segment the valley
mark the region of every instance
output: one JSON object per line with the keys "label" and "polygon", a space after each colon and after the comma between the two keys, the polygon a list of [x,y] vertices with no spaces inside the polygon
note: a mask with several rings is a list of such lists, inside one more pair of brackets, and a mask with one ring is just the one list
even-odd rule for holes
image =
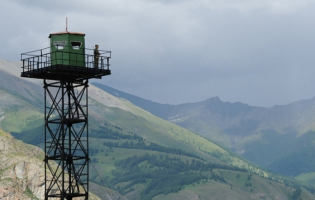
{"label": "valley", "polygon": [[97,83],[92,83],[107,92],[120,98],[125,99],[155,115],[189,130],[202,136],[223,146],[254,163],[272,171],[304,181],[315,185],[314,179],[312,175],[315,168],[313,160],[314,156],[315,140],[314,136],[315,124],[315,98],[303,100],[286,105],[279,105],[267,108],[251,106],[238,102],[234,103],[222,102],[217,96],[201,102],[176,105],[161,104],[146,100]]}
{"label": "valley", "polygon": [[[160,115],[147,108],[143,109],[131,100],[122,96],[113,96],[109,92],[90,84],[89,91],[89,133],[91,166],[90,170],[91,192],[103,199],[126,199],[130,200],[147,199],[161,200],[166,199],[272,199],[314,199],[314,188],[303,174],[310,172],[312,162],[306,165],[307,169],[295,172],[301,182],[293,178],[291,171],[287,168],[289,177],[272,172],[265,167],[259,166],[257,162],[247,160],[246,153],[253,152],[252,158],[256,158],[262,148],[266,146],[260,144],[280,144],[278,152],[286,151],[292,157],[302,159],[299,153],[300,147],[292,148],[296,146],[296,137],[300,144],[312,145],[312,132],[303,133],[304,128],[300,127],[299,132],[286,133],[280,123],[276,124],[270,117],[262,115],[257,119],[271,119],[261,124],[255,122],[253,126],[248,126],[255,116],[265,108],[247,106],[240,103],[233,104],[221,102],[217,97],[205,102],[178,106],[162,105],[153,109],[161,111],[164,115]],[[44,141],[43,134],[43,121],[42,83],[19,78],[19,73],[15,74],[4,69],[9,65],[12,71],[19,71],[20,63],[0,60],[0,76],[6,78],[0,80],[0,107],[2,114],[1,128],[23,142],[41,147]],[[279,132],[263,132],[269,122],[271,129]],[[275,168],[280,169],[282,165],[288,165],[288,162],[278,162]],[[281,158],[287,158],[275,155],[273,165]],[[291,151],[284,149],[286,144],[291,144]],[[278,140],[273,140],[275,135],[279,136]],[[282,135],[289,136],[285,141]],[[191,127],[200,128],[199,132]],[[247,145],[253,145],[249,151]],[[268,151],[262,157],[268,157]],[[306,155],[305,160],[313,155]],[[244,141],[254,141],[259,143],[248,142]],[[244,152],[239,154],[234,152]]]}

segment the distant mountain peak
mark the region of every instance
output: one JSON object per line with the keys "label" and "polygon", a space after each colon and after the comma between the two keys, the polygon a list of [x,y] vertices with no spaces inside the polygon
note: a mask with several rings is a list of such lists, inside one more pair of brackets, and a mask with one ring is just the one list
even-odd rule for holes
{"label": "distant mountain peak", "polygon": [[213,97],[212,97],[207,100],[209,101],[217,101],[222,102],[220,98],[217,96]]}

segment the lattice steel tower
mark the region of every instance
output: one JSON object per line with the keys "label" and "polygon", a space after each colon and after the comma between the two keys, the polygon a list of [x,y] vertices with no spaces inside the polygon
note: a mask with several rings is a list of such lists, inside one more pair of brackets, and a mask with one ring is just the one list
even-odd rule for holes
{"label": "lattice steel tower", "polygon": [[[44,148],[45,154],[45,199],[55,198],[63,200],[71,200],[77,198],[84,199],[88,199],[89,183],[89,170],[88,115],[88,80],[92,78],[96,78],[100,79],[104,76],[112,74],[109,68],[109,61],[112,52],[99,50],[101,55],[96,59],[93,54],[93,49],[85,49],[85,34],[65,31],[65,32],[54,33],[49,35],[50,41],[50,47],[34,51],[21,54],[21,59],[23,63],[21,77],[43,79],[45,95],[45,144]],[[85,52],[91,51],[90,55]]]}

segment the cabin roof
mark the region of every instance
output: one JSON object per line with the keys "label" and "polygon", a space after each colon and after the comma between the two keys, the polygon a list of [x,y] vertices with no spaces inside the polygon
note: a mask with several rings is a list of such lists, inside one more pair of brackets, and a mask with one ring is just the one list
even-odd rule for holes
{"label": "cabin roof", "polygon": [[62,31],[63,32],[51,33],[49,36],[50,39],[52,35],[56,35],[69,34],[77,35],[81,35],[85,36],[85,34],[84,33],[76,32]]}

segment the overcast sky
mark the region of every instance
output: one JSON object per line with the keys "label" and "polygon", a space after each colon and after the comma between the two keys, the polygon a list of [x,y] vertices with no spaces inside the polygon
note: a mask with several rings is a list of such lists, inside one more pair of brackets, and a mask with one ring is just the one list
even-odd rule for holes
{"label": "overcast sky", "polygon": [[48,34],[65,30],[66,18],[68,16],[68,30],[85,33],[86,47],[91,48],[97,43],[101,49],[112,51],[111,67],[112,75],[104,78],[99,82],[112,87],[156,102],[175,104],[201,101],[217,95],[222,101],[246,103],[250,105],[267,107],[286,104],[299,100],[315,97],[315,0],[309,0],[122,0],[56,0],[52,1],[34,0],[0,0],[0,58],[13,61],[20,60],[21,53],[49,46]]}

